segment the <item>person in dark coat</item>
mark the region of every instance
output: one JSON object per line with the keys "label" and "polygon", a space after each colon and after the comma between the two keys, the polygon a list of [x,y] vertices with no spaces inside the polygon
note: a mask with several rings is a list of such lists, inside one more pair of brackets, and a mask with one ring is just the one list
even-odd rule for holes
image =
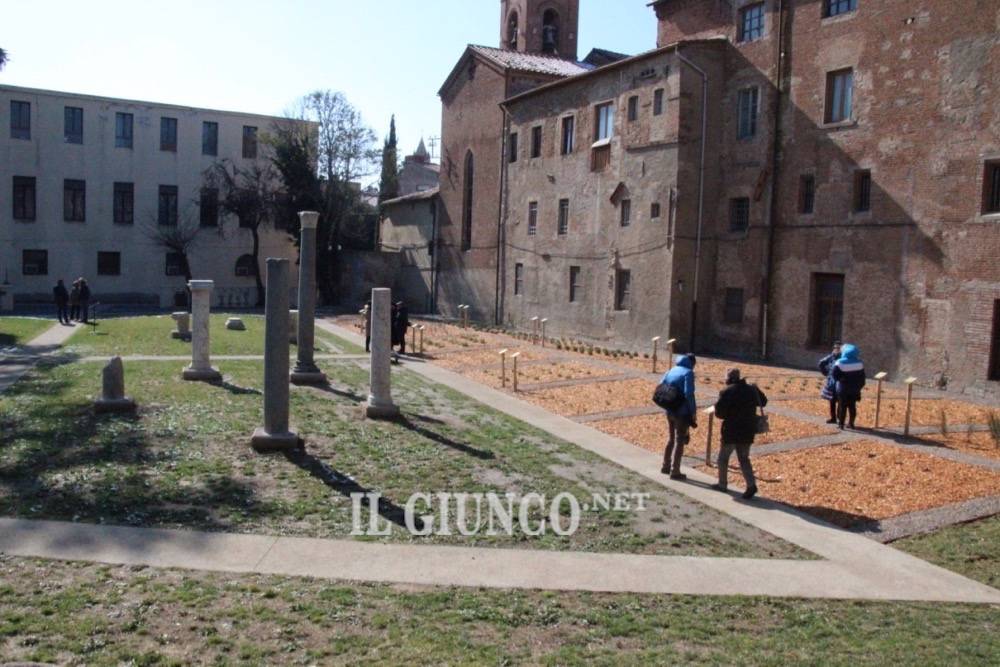
{"label": "person in dark coat", "polygon": [[856,406],[861,397],[861,393],[866,381],[864,365],[861,360],[858,348],[851,344],[846,344],[842,347],[841,356],[833,366],[832,375],[835,382],[836,393],[838,404],[838,420],[840,430],[844,430],[846,420],[849,416],[848,427],[854,430],[857,410]]}
{"label": "person in dark coat", "polygon": [[741,376],[739,369],[733,368],[728,371],[726,384],[715,406],[715,417],[722,420],[721,435],[721,445],[718,457],[718,469],[719,481],[713,488],[723,491],[727,490],[729,459],[735,450],[747,487],[742,498],[751,499],[758,491],[750,458],[750,450],[757,432],[757,411],[767,405],[767,398],[757,386],[748,384]]}
{"label": "person in dark coat", "polygon": [[84,324],[88,324],[89,310],[89,303],[91,296],[91,292],[88,284],[86,280],[80,277],[80,290],[79,294],[81,318],[80,321]]}
{"label": "person in dark coat", "polygon": [[683,480],[687,478],[680,470],[684,449],[690,439],[690,428],[697,428],[697,407],[695,395],[695,378],[694,369],[696,362],[694,354],[677,355],[674,367],[663,376],[661,383],[676,387],[684,398],[683,402],[676,409],[666,410],[668,425],[668,440],[665,451],[661,472],[668,475],[675,480]]}
{"label": "person in dark coat", "polygon": [[70,320],[75,321],[79,320],[80,310],[80,278],[72,283],[72,285],[69,296]]}
{"label": "person in dark coat", "polygon": [[394,303],[391,304],[390,317],[390,345],[393,350],[396,346],[400,344],[400,340],[398,322],[398,304]]}
{"label": "person in dark coat", "polygon": [[68,308],[69,293],[65,287],[63,280],[59,279],[57,284],[53,289],[53,296],[57,311],[57,316],[61,324],[70,324]]}
{"label": "person in dark coat", "polygon": [[397,336],[400,354],[405,354],[406,337],[410,323],[408,316],[408,309],[403,301],[399,301],[396,305],[395,317],[393,321],[393,326]]}
{"label": "person in dark coat", "polygon": [[365,352],[370,353],[371,332],[372,316],[372,304],[370,300],[368,300],[364,308],[365,318]]}
{"label": "person in dark coat", "polygon": [[821,397],[829,402],[829,411],[830,417],[827,424],[835,424],[838,420],[838,415],[836,391],[836,383],[832,375],[833,366],[841,355],[841,346],[840,341],[834,341],[833,348],[831,354],[824,357],[818,362],[818,369],[826,379],[821,393]]}

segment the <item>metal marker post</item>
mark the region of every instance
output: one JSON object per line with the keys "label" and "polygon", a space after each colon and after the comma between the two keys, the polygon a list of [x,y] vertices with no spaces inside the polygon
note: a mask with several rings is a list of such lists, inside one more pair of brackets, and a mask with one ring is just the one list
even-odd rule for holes
{"label": "metal marker post", "polygon": [[907,386],[906,408],[905,413],[904,436],[908,437],[910,433],[911,410],[912,404],[913,384],[917,381],[917,377],[909,377],[904,382]]}
{"label": "metal marker post", "polygon": [[708,424],[705,461],[706,466],[711,467],[711,460],[715,407],[713,406],[702,411],[708,415]]}
{"label": "metal marker post", "polygon": [[516,351],[511,357],[513,361],[513,391],[516,393],[518,390],[518,377],[517,362],[519,357],[521,353]]}
{"label": "metal marker post", "polygon": [[425,325],[418,325],[417,328],[419,331],[419,353],[422,357],[424,354],[424,335]]}
{"label": "metal marker post", "polygon": [[657,336],[652,338],[653,351],[652,352],[652,372],[655,373],[657,372],[658,346],[661,337]]}
{"label": "metal marker post", "polygon": [[536,316],[531,318],[531,341],[533,345],[537,343],[537,336],[539,320],[539,317]]}
{"label": "metal marker post", "polygon": [[504,348],[499,352],[501,359],[501,383],[503,388],[507,387],[506,386],[506,357],[508,349]]}
{"label": "metal marker post", "polygon": [[541,330],[541,344],[544,348],[546,344],[546,326],[548,319],[544,318],[540,320]]}
{"label": "metal marker post", "polygon": [[875,375],[875,379],[877,380],[877,387],[876,402],[874,422],[874,428],[878,430],[880,423],[880,417],[883,387],[883,381],[887,376],[887,372],[880,372]]}
{"label": "metal marker post", "polygon": [[668,363],[673,364],[675,346],[676,342],[677,342],[675,338],[670,338],[666,343],[668,348],[668,352],[669,358]]}

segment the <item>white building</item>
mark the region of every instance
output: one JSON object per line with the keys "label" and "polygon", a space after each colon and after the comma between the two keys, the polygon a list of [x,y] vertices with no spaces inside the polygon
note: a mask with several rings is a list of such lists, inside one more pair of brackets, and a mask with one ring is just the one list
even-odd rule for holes
{"label": "white building", "polygon": [[[253,305],[256,297],[252,268],[250,231],[219,212],[217,192],[204,189],[204,171],[223,158],[245,167],[252,160],[267,160],[267,145],[257,140],[281,118],[6,86],[0,86],[0,281],[6,304],[28,305],[51,302],[52,288],[60,278],[68,285],[80,276],[87,278],[97,302],[172,307],[184,291],[183,270],[177,258],[155,242],[151,232],[159,226],[196,221],[202,228],[189,258],[193,278],[214,280],[216,305]],[[285,231],[269,229],[261,234],[260,260],[270,256],[296,258],[297,252]]]}

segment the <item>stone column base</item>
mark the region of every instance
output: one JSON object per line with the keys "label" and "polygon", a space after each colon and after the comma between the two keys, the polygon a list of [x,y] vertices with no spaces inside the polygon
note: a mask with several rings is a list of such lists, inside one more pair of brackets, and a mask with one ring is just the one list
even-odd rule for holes
{"label": "stone column base", "polygon": [[268,452],[282,452],[289,451],[302,447],[302,442],[295,432],[275,433],[268,433],[263,427],[255,429],[251,439],[251,445],[254,450],[261,453]]}
{"label": "stone column base", "polygon": [[314,371],[301,371],[293,370],[290,375],[290,383],[297,385],[324,385],[328,384],[327,376],[322,372],[318,370]]}
{"label": "stone column base", "polygon": [[367,418],[374,419],[392,419],[399,416],[399,407],[392,403],[374,403],[370,397],[364,404],[364,413]]}
{"label": "stone column base", "polygon": [[217,369],[212,368],[201,370],[188,367],[183,370],[182,377],[184,380],[191,381],[218,382],[222,382],[222,375]]}
{"label": "stone column base", "polygon": [[127,397],[120,399],[99,399],[94,402],[95,411],[99,414],[116,413],[128,413],[136,411],[136,405],[135,401]]}

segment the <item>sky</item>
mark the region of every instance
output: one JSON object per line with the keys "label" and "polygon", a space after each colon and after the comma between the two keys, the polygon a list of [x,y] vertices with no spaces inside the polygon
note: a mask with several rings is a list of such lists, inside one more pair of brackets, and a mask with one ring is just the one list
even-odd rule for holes
{"label": "sky", "polygon": [[[11,60],[0,74],[0,85],[4,84],[216,109],[279,115],[305,93],[322,88],[343,92],[381,138],[387,133],[391,114],[396,115],[401,155],[411,153],[420,139],[440,136],[440,101],[436,93],[468,43],[496,46],[500,36],[500,0],[174,0],[168,3],[149,0],[4,0],[0,42]],[[595,47],[633,54],[655,47],[655,19],[645,0],[581,0],[579,58]]]}

